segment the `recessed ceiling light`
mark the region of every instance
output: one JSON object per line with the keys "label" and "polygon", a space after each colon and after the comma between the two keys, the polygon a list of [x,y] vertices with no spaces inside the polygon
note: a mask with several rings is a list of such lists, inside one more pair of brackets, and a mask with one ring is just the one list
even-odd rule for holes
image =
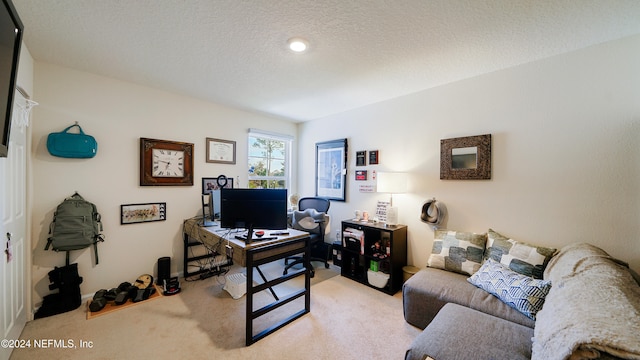
{"label": "recessed ceiling light", "polygon": [[297,53],[301,53],[305,52],[308,48],[308,43],[309,42],[304,39],[300,38],[297,38],[293,37],[295,38],[290,38],[288,41],[288,45],[290,50]]}

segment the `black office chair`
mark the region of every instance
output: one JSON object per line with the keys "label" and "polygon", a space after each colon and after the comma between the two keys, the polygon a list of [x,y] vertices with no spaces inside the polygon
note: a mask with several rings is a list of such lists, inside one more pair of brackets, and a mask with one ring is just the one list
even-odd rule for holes
{"label": "black office chair", "polygon": [[[325,242],[325,235],[329,234],[330,218],[327,214],[331,203],[328,199],[317,197],[306,197],[300,199],[298,203],[298,210],[294,211],[292,215],[292,228],[310,233],[311,249],[311,256],[310,261],[316,261],[323,262],[326,268],[330,267],[328,261],[330,248]],[[289,269],[293,266],[305,262],[302,256],[285,257],[285,268],[282,274],[286,275]],[[316,274],[311,264],[311,278]],[[289,263],[290,260],[294,260],[293,262]]]}

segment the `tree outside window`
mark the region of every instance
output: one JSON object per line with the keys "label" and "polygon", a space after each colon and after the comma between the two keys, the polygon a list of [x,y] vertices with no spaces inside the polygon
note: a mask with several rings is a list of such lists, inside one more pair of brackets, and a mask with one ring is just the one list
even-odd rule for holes
{"label": "tree outside window", "polygon": [[264,136],[250,133],[248,139],[249,148],[248,151],[248,184],[249,188],[287,189],[289,174],[288,168],[290,153],[290,141],[286,139],[280,139],[274,136]]}

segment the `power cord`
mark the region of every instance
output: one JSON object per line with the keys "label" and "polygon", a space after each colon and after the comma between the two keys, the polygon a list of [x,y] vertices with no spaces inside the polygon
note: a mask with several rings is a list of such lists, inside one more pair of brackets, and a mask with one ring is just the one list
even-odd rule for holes
{"label": "power cord", "polygon": [[[215,276],[219,277],[228,273],[233,262],[233,249],[229,243],[228,237],[232,230],[228,229],[224,235],[220,236],[219,240],[214,245],[210,245],[204,242],[199,241],[206,251],[209,256],[202,258],[207,260],[198,259],[194,260],[195,264],[188,264],[188,267],[199,269],[200,274],[185,278],[186,281],[190,281],[203,280],[210,277]],[[193,226],[187,236],[192,239],[199,239],[202,230],[199,225]],[[183,222],[183,232],[185,232],[185,222],[192,219],[198,219],[201,217],[197,216]],[[197,257],[191,247],[190,252],[192,257]],[[227,244],[224,246],[225,236]]]}

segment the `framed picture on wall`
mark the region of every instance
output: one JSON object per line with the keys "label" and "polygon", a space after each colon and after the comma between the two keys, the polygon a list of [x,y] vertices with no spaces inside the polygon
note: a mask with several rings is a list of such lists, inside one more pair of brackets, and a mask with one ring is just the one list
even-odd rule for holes
{"label": "framed picture on wall", "polygon": [[147,222],[162,221],[166,220],[166,202],[160,202],[158,203],[131,204],[121,205],[121,225],[138,223]]}
{"label": "framed picture on wall", "polygon": [[347,159],[347,138],[316,143],[316,196],[323,197],[336,201],[346,201],[346,185],[347,173],[346,169]]}
{"label": "framed picture on wall", "polygon": [[236,164],[236,142],[234,141],[220,139],[210,138],[206,138],[206,163]]}
{"label": "framed picture on wall", "polygon": [[356,154],[356,166],[365,166],[366,164],[366,151],[357,151]]}
{"label": "framed picture on wall", "polygon": [[371,150],[373,151],[369,151],[369,165],[375,165],[379,164],[379,151],[377,150]]}
{"label": "framed picture on wall", "polygon": [[229,189],[233,188],[233,178],[227,177],[224,175],[219,175],[221,176],[210,178],[202,178],[202,194],[206,194],[213,190],[218,190],[224,188],[229,188]]}

